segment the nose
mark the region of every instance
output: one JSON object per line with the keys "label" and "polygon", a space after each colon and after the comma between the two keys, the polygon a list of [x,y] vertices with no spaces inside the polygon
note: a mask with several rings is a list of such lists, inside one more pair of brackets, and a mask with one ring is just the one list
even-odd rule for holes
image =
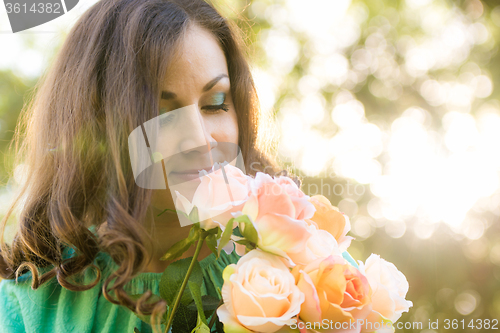
{"label": "nose", "polygon": [[[217,141],[213,137],[209,126],[199,111],[195,113],[196,115],[194,122],[196,123],[190,131],[184,136],[183,140],[181,140],[179,149],[181,153],[188,154],[194,151],[197,151],[201,153],[210,153],[210,150],[217,147]],[[211,155],[210,157],[211,161],[212,159]]]}

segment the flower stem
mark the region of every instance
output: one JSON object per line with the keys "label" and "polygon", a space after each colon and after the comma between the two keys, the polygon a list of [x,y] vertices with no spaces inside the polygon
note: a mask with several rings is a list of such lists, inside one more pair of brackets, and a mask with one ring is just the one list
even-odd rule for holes
{"label": "flower stem", "polygon": [[216,317],[217,317],[217,309],[223,304],[223,300],[221,297],[221,299],[216,309],[215,309],[209,324],[208,326],[211,331],[213,325],[214,325]]}
{"label": "flower stem", "polygon": [[195,263],[201,250],[205,237],[209,234],[204,230],[199,230],[199,236],[196,248],[189,267],[188,268],[186,275],[178,293],[173,306],[166,328],[165,333],[168,333],[173,321],[175,313],[180,303],[181,297],[187,285],[192,271]]}

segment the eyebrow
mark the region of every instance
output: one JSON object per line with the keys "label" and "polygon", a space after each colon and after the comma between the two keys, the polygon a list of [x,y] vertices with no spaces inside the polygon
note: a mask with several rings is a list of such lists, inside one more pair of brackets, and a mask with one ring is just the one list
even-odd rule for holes
{"label": "eyebrow", "polygon": [[[216,77],[208,82],[203,88],[202,91],[205,92],[211,89],[223,78],[228,78],[228,75],[224,74],[221,74]],[[174,99],[178,96],[175,93],[167,91],[162,91],[161,94],[161,99],[169,100],[170,99]]]}

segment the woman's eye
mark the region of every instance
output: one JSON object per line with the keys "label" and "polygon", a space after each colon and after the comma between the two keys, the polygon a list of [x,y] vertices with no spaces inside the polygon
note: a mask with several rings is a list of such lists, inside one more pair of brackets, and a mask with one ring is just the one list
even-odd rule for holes
{"label": "woman's eye", "polygon": [[210,113],[216,113],[220,110],[224,110],[225,112],[229,111],[229,107],[228,104],[225,104],[226,94],[224,93],[217,93],[212,96],[212,97],[210,101],[210,104],[203,106],[201,109],[208,111]]}
{"label": "woman's eye", "polygon": [[207,111],[210,113],[215,113],[219,110],[223,110],[226,112],[230,111],[229,110],[229,105],[224,103],[217,105],[211,105],[203,106],[202,109]]}

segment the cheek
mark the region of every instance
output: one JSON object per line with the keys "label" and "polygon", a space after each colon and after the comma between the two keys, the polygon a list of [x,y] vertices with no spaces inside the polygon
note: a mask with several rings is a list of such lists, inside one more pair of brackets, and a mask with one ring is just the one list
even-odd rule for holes
{"label": "cheek", "polygon": [[228,127],[228,136],[230,136],[230,137],[228,141],[233,143],[238,144],[239,133],[237,116],[235,111],[231,109],[230,117],[231,115],[230,119],[227,129]]}
{"label": "cheek", "polygon": [[230,110],[227,115],[218,120],[216,125],[215,130],[212,134],[218,142],[228,142],[238,144],[239,131],[238,128],[237,116],[234,110]]}

